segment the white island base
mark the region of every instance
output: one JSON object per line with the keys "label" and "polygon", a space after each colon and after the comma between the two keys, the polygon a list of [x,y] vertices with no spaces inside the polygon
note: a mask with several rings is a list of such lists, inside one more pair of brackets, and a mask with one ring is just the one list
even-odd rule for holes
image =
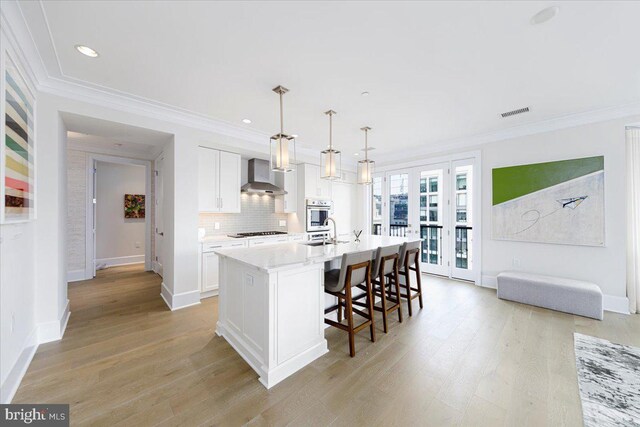
{"label": "white island base", "polygon": [[220,257],[219,317],[216,328],[217,335],[223,337],[259,375],[259,380],[266,388],[270,388],[329,351],[324,336],[324,263],[319,263],[281,271],[269,272],[227,257]]}
{"label": "white island base", "polygon": [[217,250],[220,265],[219,314],[216,333],[226,339],[251,367],[259,374],[261,383],[268,389],[327,352],[327,343],[324,337],[324,308],[335,304],[335,297],[324,294],[324,271],[326,263],[333,263],[330,268],[337,268],[343,254],[367,250],[374,250],[380,246],[397,245],[417,239],[382,236],[362,236],[361,241],[322,246],[313,246],[297,243],[284,243],[276,246]]}

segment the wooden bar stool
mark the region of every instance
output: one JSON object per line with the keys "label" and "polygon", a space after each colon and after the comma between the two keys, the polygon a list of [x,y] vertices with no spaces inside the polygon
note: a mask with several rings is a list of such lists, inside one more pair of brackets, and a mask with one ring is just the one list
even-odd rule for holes
{"label": "wooden bar stool", "polygon": [[[384,332],[388,333],[388,326],[387,315],[397,310],[399,322],[403,322],[399,286],[399,257],[400,245],[394,245],[390,246],[377,248],[374,264],[371,275],[372,289],[372,295],[381,297],[381,307],[374,304],[373,309],[376,311],[382,312]],[[354,298],[354,304],[360,306],[365,306],[365,303],[358,301],[366,296],[366,294],[362,294]],[[366,291],[366,287],[360,283],[357,288]],[[392,286],[394,286],[395,292],[395,299],[391,292]]]}
{"label": "wooden bar stool", "polygon": [[[355,357],[355,334],[369,325],[371,341],[375,343],[375,334],[373,310],[373,303],[370,274],[373,251],[362,251],[354,253],[350,253],[342,255],[342,262],[340,270],[331,270],[325,273],[325,292],[338,298],[338,303],[334,306],[325,309],[325,315],[339,309],[338,322],[325,318],[325,323],[348,332],[349,336],[350,357]],[[365,289],[367,313],[353,307],[352,288],[364,282],[366,283]],[[354,327],[353,312],[365,318],[365,321]],[[345,308],[345,316],[347,320],[347,325],[342,324],[342,307]]]}
{"label": "wooden bar stool", "polygon": [[[401,297],[406,299],[408,304],[408,310],[409,316],[412,316],[412,299],[419,298],[420,309],[423,309],[423,304],[421,283],[420,258],[421,241],[417,241],[415,242],[404,242],[400,251],[400,266],[399,275],[405,278],[404,288],[406,293],[400,293]],[[414,271],[416,274],[417,287],[411,287],[410,278],[410,271]]]}

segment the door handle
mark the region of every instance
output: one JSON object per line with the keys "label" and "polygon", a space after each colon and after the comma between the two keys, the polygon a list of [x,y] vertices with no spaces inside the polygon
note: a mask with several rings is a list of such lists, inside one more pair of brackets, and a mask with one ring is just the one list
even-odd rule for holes
{"label": "door handle", "polygon": [[156,233],[161,236],[164,236],[164,234],[165,233],[161,232]]}

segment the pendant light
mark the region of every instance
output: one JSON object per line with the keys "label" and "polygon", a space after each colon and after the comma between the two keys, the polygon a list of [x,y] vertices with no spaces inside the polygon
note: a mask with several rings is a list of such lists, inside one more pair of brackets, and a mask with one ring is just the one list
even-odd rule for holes
{"label": "pendant light", "polygon": [[329,148],[321,152],[321,178],[329,180],[336,180],[341,178],[341,152],[333,149],[332,136],[332,118],[337,112],[330,110],[324,113],[329,116]]}
{"label": "pendant light", "polygon": [[365,159],[358,162],[357,168],[358,180],[358,184],[368,185],[372,183],[373,181],[372,177],[375,164],[373,160],[368,160],[368,152],[370,149],[368,146],[368,132],[372,129],[367,126],[360,129],[365,132]]}
{"label": "pendant light", "polygon": [[[290,172],[295,170],[293,165],[296,163],[296,148],[295,137],[284,133],[283,120],[283,95],[288,92],[288,89],[280,85],[272,90],[279,95],[280,109],[280,132],[270,138],[270,163],[272,171],[285,172]],[[290,156],[290,148],[292,148],[293,156]]]}

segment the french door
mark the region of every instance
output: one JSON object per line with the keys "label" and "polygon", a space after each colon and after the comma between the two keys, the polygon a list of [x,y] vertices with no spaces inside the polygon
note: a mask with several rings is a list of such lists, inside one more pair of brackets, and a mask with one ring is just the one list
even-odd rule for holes
{"label": "french door", "polygon": [[421,268],[423,272],[466,280],[475,280],[473,251],[474,243],[473,227],[474,211],[474,159],[467,159],[432,164],[416,167],[391,171],[375,176],[372,188],[372,233],[404,237],[419,236],[422,241]]}

